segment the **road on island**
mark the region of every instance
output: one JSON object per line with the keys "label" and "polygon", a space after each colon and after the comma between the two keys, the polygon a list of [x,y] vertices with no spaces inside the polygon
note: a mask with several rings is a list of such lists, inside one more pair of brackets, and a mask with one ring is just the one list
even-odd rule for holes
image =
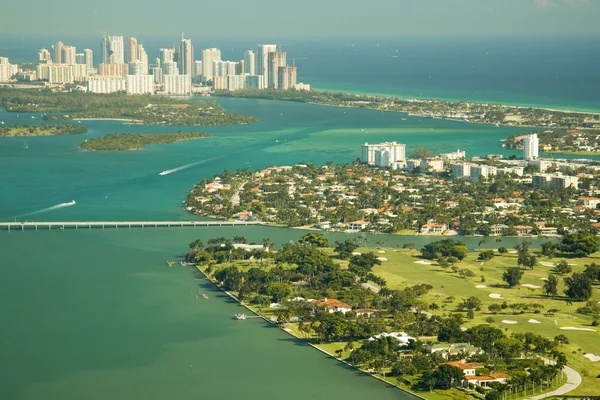
{"label": "road on island", "polygon": [[567,381],[564,385],[553,391],[540,395],[532,397],[527,398],[526,400],[539,400],[550,397],[563,395],[573,390],[578,387],[582,383],[582,379],[579,373],[573,369],[567,366],[565,366],[563,370],[567,376]]}
{"label": "road on island", "polygon": [[244,188],[247,182],[243,182],[233,195],[231,199],[231,202],[233,206],[238,206],[240,203],[240,193]]}

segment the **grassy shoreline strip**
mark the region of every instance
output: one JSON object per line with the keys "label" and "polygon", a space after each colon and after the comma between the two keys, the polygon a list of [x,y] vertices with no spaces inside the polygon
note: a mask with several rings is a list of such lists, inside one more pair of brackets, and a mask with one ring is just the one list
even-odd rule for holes
{"label": "grassy shoreline strip", "polygon": [[309,342],[297,336],[290,330],[281,326],[239,300],[234,294],[222,288],[210,277],[205,273],[199,265],[195,265],[196,269],[210,282],[217,288],[226,294],[240,305],[252,313],[296,339],[306,344],[315,349],[355,370],[359,371],[364,374],[374,378],[386,384],[399,390],[422,400],[427,400],[427,399],[417,394],[406,389],[393,384],[383,378],[351,365],[345,361]]}

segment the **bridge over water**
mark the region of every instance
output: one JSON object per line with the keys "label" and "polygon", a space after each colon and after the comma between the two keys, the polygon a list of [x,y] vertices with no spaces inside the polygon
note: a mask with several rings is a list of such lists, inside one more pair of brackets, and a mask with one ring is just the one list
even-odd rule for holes
{"label": "bridge over water", "polygon": [[259,225],[261,222],[253,221],[227,221],[216,220],[212,221],[66,221],[62,222],[58,221],[50,222],[0,222],[0,230],[24,230],[28,229],[32,230],[45,229],[43,230],[62,229],[77,229],[132,228],[148,228],[171,227],[208,227],[231,226],[242,226]]}

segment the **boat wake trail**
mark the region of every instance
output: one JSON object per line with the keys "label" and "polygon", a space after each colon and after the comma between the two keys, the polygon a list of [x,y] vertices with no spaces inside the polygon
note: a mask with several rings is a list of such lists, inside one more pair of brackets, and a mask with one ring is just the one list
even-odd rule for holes
{"label": "boat wake trail", "polygon": [[75,200],[70,201],[72,202],[65,203],[61,203],[50,207],[35,211],[24,214],[17,216],[18,217],[22,217],[34,215],[66,207],[70,207],[75,205],[76,204]]}
{"label": "boat wake trail", "polygon": [[212,158],[195,162],[191,163],[171,169],[166,170],[159,173],[158,175],[163,176],[167,175],[196,166],[202,164],[215,160],[222,158],[223,157],[214,157],[216,158]]}

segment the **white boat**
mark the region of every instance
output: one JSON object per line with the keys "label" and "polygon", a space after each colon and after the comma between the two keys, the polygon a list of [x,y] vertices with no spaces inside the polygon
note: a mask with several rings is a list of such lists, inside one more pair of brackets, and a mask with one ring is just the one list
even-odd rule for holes
{"label": "white boat", "polygon": [[74,205],[77,203],[75,202],[77,201],[73,200],[70,202],[66,204],[70,205]]}
{"label": "white boat", "polygon": [[24,149],[28,149],[29,148],[25,140],[24,143],[23,147]]}
{"label": "white boat", "polygon": [[238,313],[234,314],[234,317],[238,320],[244,320],[246,319],[246,315],[242,313],[243,314],[236,314]]}

